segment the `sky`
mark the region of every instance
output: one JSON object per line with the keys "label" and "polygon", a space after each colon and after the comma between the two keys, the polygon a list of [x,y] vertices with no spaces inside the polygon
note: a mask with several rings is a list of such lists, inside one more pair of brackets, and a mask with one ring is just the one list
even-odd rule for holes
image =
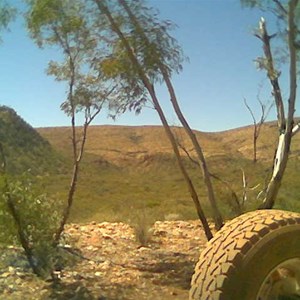
{"label": "sky", "polygon": [[[270,101],[270,85],[263,72],[256,69],[254,59],[262,54],[261,42],[252,33],[262,15],[271,23],[272,15],[256,10],[242,8],[239,0],[149,0],[148,3],[159,10],[163,19],[169,19],[179,26],[172,34],[179,42],[185,54],[190,59],[185,64],[182,72],[172,78],[179,101],[184,114],[193,129],[208,132],[222,131],[251,124],[252,119],[244,104],[245,98],[258,119],[260,115],[260,107],[257,100],[258,92],[262,101]],[[19,16],[15,22],[11,23],[9,31],[1,32],[2,43],[0,45],[0,105],[5,105],[14,109],[23,119],[34,127],[70,126],[70,120],[60,109],[60,104],[64,101],[66,94],[66,88],[64,84],[55,82],[54,78],[46,75],[45,71],[50,60],[55,60],[60,54],[58,50],[48,49],[39,49],[30,38],[26,30],[25,21]],[[155,110],[148,108],[144,108],[141,114],[137,116],[133,113],[126,113],[115,120],[108,118],[105,112],[96,118],[93,124],[98,125],[110,124],[119,125],[161,125],[160,121]],[[170,125],[180,125],[170,105],[169,97],[164,87],[158,86],[157,91]],[[23,5],[21,0],[11,0],[8,2],[22,10]],[[282,76],[282,87],[288,86],[287,77]],[[275,119],[275,110],[269,114],[269,119]]]}

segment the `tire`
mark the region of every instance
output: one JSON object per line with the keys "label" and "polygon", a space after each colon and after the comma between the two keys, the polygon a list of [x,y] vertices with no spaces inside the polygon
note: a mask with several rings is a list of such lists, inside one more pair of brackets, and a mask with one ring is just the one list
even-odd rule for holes
{"label": "tire", "polygon": [[192,279],[189,299],[200,300],[275,300],[300,299],[300,214],[296,213],[276,210],[259,210],[242,215],[232,220],[223,227],[208,244],[206,249],[202,251]]}

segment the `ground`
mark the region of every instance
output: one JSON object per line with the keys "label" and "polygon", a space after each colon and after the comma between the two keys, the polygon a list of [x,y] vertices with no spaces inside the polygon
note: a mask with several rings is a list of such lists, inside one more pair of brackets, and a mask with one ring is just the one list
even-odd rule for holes
{"label": "ground", "polygon": [[65,268],[56,275],[62,280],[58,286],[53,287],[51,282],[47,282],[37,279],[26,266],[26,262],[20,248],[12,247],[2,249],[0,256],[0,300],[6,300],[79,299],[112,300],[168,300],[174,299],[179,300],[188,299],[189,286],[194,266],[198,258],[200,251],[204,248],[206,241],[204,233],[199,221],[157,221],[150,230],[150,242],[145,246],[141,246],[137,240],[133,228],[123,223],[92,223],[84,225],[70,224],[66,227],[66,240],[71,241],[72,247],[65,250],[69,253],[74,251],[74,244],[77,249],[76,262],[72,265]]}

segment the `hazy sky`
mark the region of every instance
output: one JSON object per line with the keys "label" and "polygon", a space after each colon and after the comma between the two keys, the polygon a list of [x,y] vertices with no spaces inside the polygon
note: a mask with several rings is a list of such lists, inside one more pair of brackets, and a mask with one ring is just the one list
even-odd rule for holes
{"label": "hazy sky", "polygon": [[[256,69],[253,60],[262,53],[261,42],[251,34],[262,15],[268,20],[272,17],[258,11],[242,8],[239,0],[152,0],[148,3],[160,10],[162,18],[170,19],[179,26],[173,34],[179,41],[189,59],[180,75],[173,78],[177,94],[184,113],[192,128],[203,131],[219,131],[250,124],[252,120],[242,101],[245,97],[259,117],[259,106],[256,98],[259,88],[262,83],[266,91],[261,95],[266,98],[270,95],[269,84],[264,74]],[[22,18],[18,18],[15,22],[10,25],[10,32],[2,32],[2,43],[0,47],[0,104],[10,106],[29,123],[34,127],[57,126],[69,126],[70,120],[60,110],[60,104],[65,98],[65,86],[45,74],[48,61],[55,58],[59,55],[53,51],[39,49],[28,36]],[[127,113],[114,121],[109,119],[104,112],[93,124],[137,125],[161,124],[154,110],[145,108],[138,117],[132,113]],[[175,126],[179,124],[170,108],[168,95],[162,87],[158,87],[159,96],[163,104],[171,124]],[[9,0],[14,6],[21,7],[22,0]],[[274,119],[274,112],[270,114],[270,119]],[[283,82],[284,87],[288,82]]]}

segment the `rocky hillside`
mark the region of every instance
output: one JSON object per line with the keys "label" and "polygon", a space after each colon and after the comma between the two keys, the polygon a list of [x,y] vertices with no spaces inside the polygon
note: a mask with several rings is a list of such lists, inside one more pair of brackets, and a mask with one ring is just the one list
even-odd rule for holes
{"label": "rocky hillside", "polygon": [[51,171],[55,166],[57,167],[59,163],[59,156],[55,152],[48,141],[44,138],[32,127],[27,123],[11,108],[4,106],[0,106],[0,140],[3,147],[7,165],[7,172],[14,174],[20,174],[29,170],[33,174],[38,174]]}

